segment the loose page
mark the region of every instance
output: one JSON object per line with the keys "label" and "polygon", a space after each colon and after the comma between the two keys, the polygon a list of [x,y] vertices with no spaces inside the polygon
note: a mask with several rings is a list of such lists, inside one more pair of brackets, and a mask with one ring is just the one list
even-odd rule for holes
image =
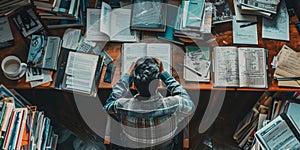
{"label": "loose page", "polygon": [[110,37],[111,41],[124,41],[124,40],[133,42],[137,41],[137,37],[135,33],[135,31],[131,31],[130,28],[131,9],[126,9],[120,8],[118,9],[113,9],[111,13],[111,21],[110,25],[111,25]]}
{"label": "loose page", "polygon": [[289,17],[285,3],[285,2],[286,1],[282,0],[281,5],[279,8],[278,13],[273,19],[271,19],[263,18],[262,27],[262,37],[265,38],[279,40],[289,41]]}
{"label": "loose page", "polygon": [[237,48],[235,47],[227,47],[223,46],[225,47],[215,47],[214,50],[214,86],[219,87],[224,87],[228,86],[235,87],[239,86],[238,69],[238,59]]}
{"label": "loose page", "polygon": [[[233,30],[233,43],[238,44],[250,44],[257,45],[258,43],[257,28],[257,24],[253,24],[251,25],[250,26],[251,22],[237,22],[236,18],[237,17],[233,16],[232,26]],[[244,25],[248,25],[249,26],[241,27]]]}
{"label": "loose page", "polygon": [[[278,55],[278,63],[277,68],[276,68],[274,73],[274,77],[279,77],[277,78],[284,77],[299,77],[300,75],[300,71],[299,73],[300,67],[300,53],[295,52],[294,50],[285,45],[284,45],[280,51]],[[295,80],[297,81],[290,80],[292,81],[278,81],[278,85],[281,86],[300,87],[300,80]]]}
{"label": "loose page", "polygon": [[111,35],[110,30],[111,32],[111,26],[110,22],[111,18],[111,9],[110,5],[106,4],[108,3],[102,2],[101,16],[100,21],[100,32],[102,32],[108,35],[109,36]]}
{"label": "loose page", "polygon": [[265,88],[267,87],[267,83],[266,64],[266,60],[265,49],[263,48],[250,48],[245,47],[241,48],[238,48],[239,68],[239,75],[240,87],[248,87]]}
{"label": "loose page", "polygon": [[124,43],[122,46],[122,50],[121,71],[121,75],[124,75],[129,69],[132,63],[133,62],[137,60],[137,59],[141,57],[146,56],[146,43]]}
{"label": "loose page", "polygon": [[165,71],[171,74],[172,74],[172,69],[171,71],[172,65],[171,61],[172,62],[171,46],[170,44],[154,43],[150,43],[152,44],[147,44],[147,56],[157,57],[158,59],[162,61],[163,65]]}

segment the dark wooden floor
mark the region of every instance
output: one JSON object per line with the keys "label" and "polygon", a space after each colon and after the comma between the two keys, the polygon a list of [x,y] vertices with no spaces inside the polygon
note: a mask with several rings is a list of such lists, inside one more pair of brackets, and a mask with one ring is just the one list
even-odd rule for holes
{"label": "dark wooden floor", "polygon": [[[225,99],[220,112],[217,118],[207,131],[201,134],[198,131],[199,125],[201,121],[210,97],[211,91],[201,91],[199,95],[199,91],[189,91],[190,94],[193,100],[198,103],[196,111],[190,122],[189,127],[190,149],[193,150],[210,149],[208,145],[212,144],[213,148],[218,150],[229,149],[239,149],[233,140],[232,135],[238,123],[257,100],[262,93],[260,92],[246,92],[226,91]],[[78,112],[78,111],[70,93],[63,92],[55,90],[48,90],[38,89],[34,90],[16,90],[33,104],[38,106],[39,110],[44,110],[46,115],[50,117],[54,124],[62,125],[69,129],[84,140],[88,142],[91,140],[95,140],[96,135],[92,132]],[[105,91],[101,91],[101,96],[100,98],[103,103],[108,96],[110,89]],[[103,140],[98,137],[97,142],[101,142]],[[102,109],[100,105],[98,109]]]}

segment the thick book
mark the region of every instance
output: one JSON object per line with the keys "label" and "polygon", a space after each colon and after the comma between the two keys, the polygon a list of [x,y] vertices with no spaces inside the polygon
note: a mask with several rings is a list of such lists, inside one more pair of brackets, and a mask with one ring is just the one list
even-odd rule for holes
{"label": "thick book", "polygon": [[57,62],[61,48],[62,41],[60,37],[56,36],[46,36],[48,37],[41,35],[32,35],[32,39],[31,39],[29,51],[27,59],[27,63],[32,67],[41,68],[46,69],[57,70]]}
{"label": "thick book", "polygon": [[9,22],[7,17],[0,17],[0,49],[11,46],[15,45],[14,44],[14,39],[11,29]]}
{"label": "thick book", "polygon": [[211,54],[210,47],[187,46],[186,46],[186,54],[184,58],[184,66],[183,73],[184,71],[183,77],[185,80],[186,81],[191,81],[206,82],[210,82],[210,74],[211,58]]}
{"label": "thick book", "polygon": [[97,94],[99,83],[100,78],[102,71],[102,69],[104,62],[103,56],[96,55],[77,52],[72,51],[64,49],[60,57],[59,64],[59,69],[54,78],[53,87],[62,90],[64,90],[95,97]]}
{"label": "thick book", "polygon": [[262,88],[268,88],[267,75],[267,57],[265,48],[261,48],[239,47],[239,48],[232,46],[220,46],[214,48],[213,68],[214,76],[214,87],[239,87]]}
{"label": "thick book", "polygon": [[156,31],[159,32],[164,32],[166,28],[166,20],[167,12],[166,1],[164,0],[134,0],[132,2],[132,6],[131,21],[130,28],[133,30]]}
{"label": "thick book", "polygon": [[122,45],[121,54],[121,75],[125,74],[129,69],[132,63],[133,62],[142,57],[147,56],[156,57],[160,60],[161,60],[163,64],[164,70],[171,74],[172,73],[171,69],[172,63],[172,51],[171,46],[170,44],[162,43],[125,43]]}
{"label": "thick book", "polygon": [[295,123],[290,116],[284,113],[282,113],[265,126],[259,130],[255,133],[255,136],[257,140],[262,147],[267,150],[290,149],[299,149],[300,145],[300,135],[299,130],[296,126]]}
{"label": "thick book", "polygon": [[130,29],[130,25],[131,9],[127,8],[118,8],[112,9],[107,3],[103,2],[102,3],[102,9],[90,9],[92,8],[87,9],[87,29],[86,36],[87,40],[96,41],[110,41],[135,42],[139,41],[139,39],[136,31],[131,31]]}

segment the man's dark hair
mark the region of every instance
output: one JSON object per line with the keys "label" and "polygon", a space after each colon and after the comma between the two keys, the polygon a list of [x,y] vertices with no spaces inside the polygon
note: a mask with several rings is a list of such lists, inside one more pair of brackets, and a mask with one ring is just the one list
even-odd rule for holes
{"label": "man's dark hair", "polygon": [[137,60],[133,71],[133,81],[138,91],[140,96],[146,97],[150,97],[152,95],[156,93],[159,81],[159,76],[160,74],[159,67],[155,59],[151,57],[146,56]]}

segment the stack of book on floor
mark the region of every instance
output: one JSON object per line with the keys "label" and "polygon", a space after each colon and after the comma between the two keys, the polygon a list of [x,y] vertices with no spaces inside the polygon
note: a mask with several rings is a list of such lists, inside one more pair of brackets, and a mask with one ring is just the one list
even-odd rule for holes
{"label": "stack of book on floor", "polygon": [[[299,140],[300,136],[299,131],[300,124],[299,115],[297,111],[300,107],[300,101],[292,100],[291,98],[291,94],[287,93],[277,92],[265,92],[259,99],[255,105],[247,114],[238,125],[234,133],[233,138],[238,144],[241,148],[246,150],[250,149],[259,150],[260,148],[269,150],[282,149],[300,149],[300,144]],[[275,138],[277,142],[273,143],[273,145],[271,141],[275,141]]]}
{"label": "stack of book on floor", "polygon": [[33,3],[36,7],[37,8],[37,12],[43,21],[47,26],[50,29],[59,28],[76,27],[80,27],[85,25],[85,15],[86,7],[87,5],[85,0],[50,0],[47,2],[39,0],[34,0]]}
{"label": "stack of book on floor", "polygon": [[37,149],[50,149],[56,149],[58,135],[54,133],[53,127],[49,118],[45,116],[43,111],[38,111],[36,106],[32,106],[21,96],[13,90],[11,91],[6,88],[2,85],[0,85],[0,121],[1,130],[0,133],[0,147],[5,150],[10,149],[22,149],[26,150]]}
{"label": "stack of book on floor", "polygon": [[244,0],[233,0],[237,2],[238,7],[242,8],[241,9],[242,14],[257,15],[266,17],[271,18],[275,15],[277,14],[277,9],[280,2],[280,0]]}

